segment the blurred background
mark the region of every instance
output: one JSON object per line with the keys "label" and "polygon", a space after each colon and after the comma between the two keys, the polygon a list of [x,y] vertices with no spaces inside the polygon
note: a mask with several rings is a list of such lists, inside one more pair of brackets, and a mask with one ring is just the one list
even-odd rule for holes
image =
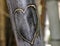
{"label": "blurred background", "polygon": [[[42,11],[38,13],[41,13],[40,18],[42,31],[44,36],[44,40],[45,46],[60,46],[60,1],[58,0],[41,0],[40,4],[41,4],[39,8],[37,8],[42,10]],[[16,46],[16,43],[13,31],[12,32],[12,27],[9,14],[8,11],[6,0],[0,0],[0,46]],[[39,2],[40,0],[37,1]],[[41,9],[41,7],[42,7],[42,8]]]}

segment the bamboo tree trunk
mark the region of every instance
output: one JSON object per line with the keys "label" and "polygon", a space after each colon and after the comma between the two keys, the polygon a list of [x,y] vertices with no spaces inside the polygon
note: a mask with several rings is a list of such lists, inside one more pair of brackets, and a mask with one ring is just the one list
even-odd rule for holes
{"label": "bamboo tree trunk", "polygon": [[5,18],[6,12],[5,14],[6,10],[5,12],[6,8],[5,2],[6,4],[5,0],[0,0],[0,46],[5,46],[6,41],[5,40]]}
{"label": "bamboo tree trunk", "polygon": [[5,46],[5,32],[4,21],[4,16],[1,16],[4,14],[0,14],[0,46]]}
{"label": "bamboo tree trunk", "polygon": [[59,20],[58,7],[58,1],[56,0],[46,0],[46,5],[47,11],[46,11],[49,17],[50,26],[51,36],[51,42],[52,46],[60,46],[60,25]]}
{"label": "bamboo tree trunk", "polygon": [[[10,13],[10,19],[11,19],[12,27],[13,28],[13,31],[16,39],[17,46],[43,46],[43,36],[42,36],[42,33],[41,33],[42,31],[40,27],[41,25],[40,25],[39,19],[40,19],[40,16],[38,14],[36,5],[35,0],[7,0],[8,8]],[[37,27],[35,26],[37,24]],[[37,31],[36,29],[38,29]],[[34,20],[34,23],[33,23]],[[38,18],[37,18],[38,17]],[[37,20],[38,19],[38,20]],[[16,21],[17,20],[17,21]],[[35,23],[35,24],[34,23]],[[35,28],[36,27],[36,28]],[[38,32],[39,31],[39,32]],[[36,37],[37,36],[37,37]]]}

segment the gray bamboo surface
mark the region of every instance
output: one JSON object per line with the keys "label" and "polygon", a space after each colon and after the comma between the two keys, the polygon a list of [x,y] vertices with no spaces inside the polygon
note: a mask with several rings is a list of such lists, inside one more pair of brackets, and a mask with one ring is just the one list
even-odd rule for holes
{"label": "gray bamboo surface", "polygon": [[[5,24],[7,22],[5,20],[7,16],[9,18],[8,10],[7,10],[8,9],[6,5],[6,0],[0,0],[0,46],[6,46],[6,37],[5,37],[5,32],[6,32],[5,27],[7,26]],[[13,38],[13,36],[12,37],[12,39],[13,41],[12,41],[14,44],[13,46],[16,46],[16,43],[14,43],[15,42],[15,40],[13,40],[13,39],[15,39],[15,38]],[[41,0],[38,0],[39,4],[41,3],[39,1]],[[43,2],[45,1],[42,1],[42,3],[44,4]],[[8,32],[7,32],[8,33],[8,32],[11,32],[8,30]],[[45,18],[43,17],[43,19]],[[43,9],[45,9],[43,8]],[[43,11],[44,11],[44,10]],[[9,20],[8,20],[9,21]],[[8,25],[8,24],[7,24]],[[8,34],[7,34],[8,35]],[[14,42],[13,41],[14,41]]]}
{"label": "gray bamboo surface", "polygon": [[[41,29],[38,29],[40,31],[40,35],[35,40],[34,44],[32,45],[21,39],[20,39],[21,37],[18,39],[18,36],[16,31],[18,31],[18,30],[16,30],[16,25],[14,24],[14,17],[13,16],[15,16],[13,12],[14,12],[14,9],[18,8],[19,7],[19,8],[23,8],[24,9],[26,8],[26,5],[24,3],[30,4],[29,3],[31,3],[31,4],[35,4],[35,2],[32,2],[32,0],[30,0],[28,1],[28,0],[24,0],[23,1],[21,0],[19,1],[19,0],[7,0],[8,8],[10,13],[10,18],[13,26],[12,27],[13,27],[14,34],[16,39],[16,42],[17,42],[17,46],[45,46],[43,45],[43,35],[41,34],[42,33],[42,30]],[[27,37],[27,36],[30,37],[28,36],[29,34],[25,32],[24,33],[28,34],[26,37]],[[19,14],[20,16],[21,14]],[[22,19],[21,17],[20,19]],[[30,32],[33,33],[33,32]],[[22,3],[22,5],[21,4]],[[33,0],[34,1],[34,0]],[[21,2],[20,2],[21,1]],[[30,2],[29,1],[30,1]],[[20,2],[20,3],[19,3]],[[28,3],[29,2],[29,3]],[[35,13],[36,14],[36,13]],[[17,15],[17,14],[16,15]],[[39,16],[40,17],[40,16]],[[16,19],[16,18],[15,18]],[[23,22],[23,21],[22,21]],[[40,25],[39,25],[40,26]],[[38,27],[39,28],[39,27]],[[26,31],[27,31],[27,30]],[[24,35],[24,34],[23,35]]]}

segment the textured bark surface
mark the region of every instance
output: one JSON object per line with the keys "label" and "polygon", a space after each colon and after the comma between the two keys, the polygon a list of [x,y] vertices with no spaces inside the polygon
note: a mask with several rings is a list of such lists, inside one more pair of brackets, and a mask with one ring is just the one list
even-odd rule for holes
{"label": "textured bark surface", "polygon": [[[39,19],[37,14],[37,7],[36,6],[35,0],[7,0],[8,9],[9,9],[10,17],[12,23],[12,27],[13,27],[14,34],[16,39],[17,46],[43,46],[43,42],[42,42],[43,40],[42,40],[42,32],[41,33],[40,24],[39,24]],[[33,42],[31,42],[32,40]],[[37,33],[35,34],[35,33]],[[35,36],[36,35],[36,36]],[[34,41],[33,40],[34,40]]]}

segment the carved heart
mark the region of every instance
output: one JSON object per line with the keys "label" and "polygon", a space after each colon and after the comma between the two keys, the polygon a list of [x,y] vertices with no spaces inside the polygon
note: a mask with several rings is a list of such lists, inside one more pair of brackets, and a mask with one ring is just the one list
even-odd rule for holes
{"label": "carved heart", "polygon": [[20,38],[20,35],[24,40],[31,41],[32,41],[32,40],[34,37],[34,35],[36,31],[36,27],[38,22],[37,23],[38,20],[36,10],[35,5],[28,5],[25,10],[21,9],[16,9],[14,13],[15,13],[15,20],[16,26],[16,30]]}

